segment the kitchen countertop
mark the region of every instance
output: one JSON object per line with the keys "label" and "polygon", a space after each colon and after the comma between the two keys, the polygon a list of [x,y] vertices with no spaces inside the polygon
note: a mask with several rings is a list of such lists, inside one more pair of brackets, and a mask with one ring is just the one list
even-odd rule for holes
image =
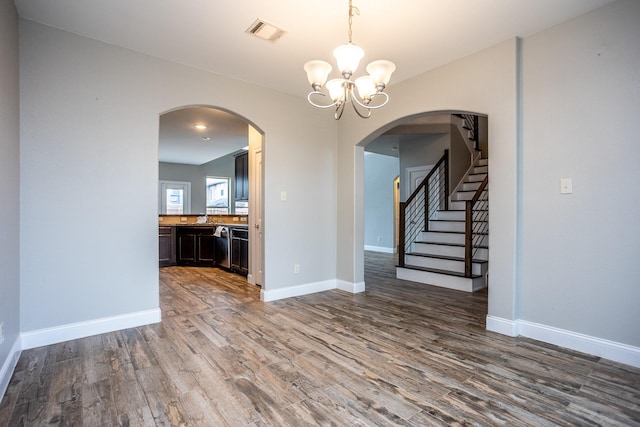
{"label": "kitchen countertop", "polygon": [[159,222],[158,225],[161,226],[166,226],[189,227],[209,227],[224,226],[231,227],[248,228],[248,224],[244,223],[174,223],[170,224],[170,223],[165,224]]}

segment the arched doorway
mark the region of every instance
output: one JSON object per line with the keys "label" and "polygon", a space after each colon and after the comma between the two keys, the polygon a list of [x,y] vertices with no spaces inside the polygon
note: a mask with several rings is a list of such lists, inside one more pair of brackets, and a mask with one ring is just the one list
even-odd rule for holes
{"label": "arched doorway", "polygon": [[[485,164],[488,152],[487,115],[455,111],[439,111],[417,114],[394,121],[375,132],[358,145],[364,147],[365,157],[364,165],[365,177],[376,175],[367,170],[371,153],[381,156],[390,156],[400,159],[397,163],[401,200],[406,201],[446,150],[448,154],[447,180],[451,179],[451,190],[448,194],[447,206],[456,205],[442,214],[442,219],[433,218],[439,222],[428,221],[433,226],[444,227],[440,231],[449,233],[446,237],[454,240],[449,247],[447,241],[425,246],[422,242],[418,246],[424,249],[411,254],[418,263],[416,270],[421,269],[420,274],[409,275],[409,280],[455,289],[473,291],[486,287],[488,274],[488,238],[483,241],[481,251],[475,251],[473,260],[474,280],[465,284],[463,279],[448,279],[440,274],[446,272],[454,276],[465,276],[465,255],[464,202],[457,201],[458,197],[466,196],[479,187],[480,183],[463,183],[472,171],[473,164],[482,157]],[[366,198],[373,194],[379,198],[378,193],[371,191],[365,179],[364,192],[365,196],[364,207],[364,248],[375,251],[376,246],[372,244],[372,237],[392,234],[383,230],[370,230],[368,225],[372,222],[379,228],[380,221],[368,221],[372,216],[371,205]],[[389,185],[387,199],[389,204],[394,203],[393,185]],[[393,240],[387,246],[378,249],[396,249]],[[394,229],[394,221],[389,220],[386,225],[389,229]],[[484,215],[483,220],[487,226],[488,210]],[[405,260],[404,244],[400,256]],[[429,275],[422,273],[427,270],[434,270]],[[391,205],[387,210],[391,212],[395,206]],[[393,171],[386,171],[390,177]],[[452,217],[446,219],[445,214]],[[385,209],[377,208],[381,212]]]}
{"label": "arched doorway", "polygon": [[[183,202],[176,211],[182,222],[206,221],[212,223],[227,223],[248,228],[248,252],[247,281],[264,287],[263,222],[263,163],[262,159],[263,133],[249,120],[231,111],[215,106],[193,105],[178,107],[161,113],[159,119],[159,214],[167,214],[167,202],[172,197],[176,204]],[[184,184],[183,190],[178,190],[172,196],[164,197],[165,182]],[[180,191],[190,191],[188,198]]]}

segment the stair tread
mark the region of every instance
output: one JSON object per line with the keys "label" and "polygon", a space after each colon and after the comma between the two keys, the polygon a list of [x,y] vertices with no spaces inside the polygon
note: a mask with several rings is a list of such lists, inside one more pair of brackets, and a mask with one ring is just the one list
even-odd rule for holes
{"label": "stair tread", "polygon": [[[422,271],[459,277],[465,278],[464,273],[455,272],[451,271],[424,267],[416,266],[404,265],[406,266],[395,266],[398,268],[404,268],[406,269]],[[472,275],[469,279],[481,278],[481,275]]]}
{"label": "stair tread", "polygon": [[[411,253],[407,253],[404,255],[419,256],[417,257],[431,258],[444,260],[459,261],[464,262],[465,260],[464,258],[451,256],[442,255],[426,254],[422,253],[410,252]],[[472,262],[475,263],[487,263],[488,261],[487,260],[473,259]]]}

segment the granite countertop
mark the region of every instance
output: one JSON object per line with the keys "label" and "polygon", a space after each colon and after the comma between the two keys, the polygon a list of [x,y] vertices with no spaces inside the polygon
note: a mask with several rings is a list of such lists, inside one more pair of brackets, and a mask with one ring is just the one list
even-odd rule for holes
{"label": "granite countertop", "polygon": [[167,226],[190,227],[208,227],[225,226],[229,227],[248,228],[248,223],[169,223],[165,224],[160,222],[157,224],[160,226]]}

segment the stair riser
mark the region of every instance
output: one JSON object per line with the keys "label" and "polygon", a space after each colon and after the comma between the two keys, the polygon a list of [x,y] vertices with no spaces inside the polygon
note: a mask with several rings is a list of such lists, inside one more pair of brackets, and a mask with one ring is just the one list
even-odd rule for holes
{"label": "stair riser", "polygon": [[[465,248],[461,246],[438,245],[426,243],[419,243],[415,242],[412,253],[413,252],[420,254],[442,256],[448,256],[462,258],[465,256]],[[488,249],[484,248],[479,248],[474,255],[474,259],[484,261],[488,260]]]}
{"label": "stair riser", "polygon": [[453,195],[452,200],[457,201],[466,200],[464,201],[473,199],[475,192],[471,191],[467,191],[469,192],[457,192]]}
{"label": "stair riser", "polygon": [[470,175],[465,179],[465,182],[482,182],[485,178],[488,175],[485,173],[482,174]]}
{"label": "stair riser", "polygon": [[465,232],[465,222],[449,221],[429,221],[429,231],[439,231],[460,232]]}
{"label": "stair riser", "polygon": [[475,166],[472,171],[473,174],[488,173],[488,166]]}
{"label": "stair riser", "polygon": [[[422,242],[429,243],[450,243],[455,244],[464,245],[464,234],[456,233],[449,233],[427,232],[421,232],[420,236],[418,240]],[[477,243],[478,246],[488,246],[488,236],[483,236]]]}
{"label": "stair riser", "polygon": [[474,182],[467,182],[463,183],[461,188],[459,189],[463,191],[468,191],[477,190],[480,186],[482,182],[481,181],[478,181]]}
{"label": "stair riser", "polygon": [[486,287],[485,277],[472,278],[474,279],[446,275],[432,272],[427,272],[405,268],[396,268],[396,277],[400,279],[456,290],[468,292],[473,292]]}
{"label": "stair riser", "polygon": [[[432,231],[460,232],[465,232],[465,223],[458,221],[430,221],[429,226],[429,230]],[[481,222],[486,224],[486,221],[476,221],[475,230],[486,229],[486,226],[482,224],[478,224]]]}
{"label": "stair riser", "polygon": [[466,208],[466,201],[460,200],[461,201],[453,200],[449,203],[449,209],[451,210],[458,211],[456,210],[464,211]]}
{"label": "stair riser", "polygon": [[421,236],[418,240],[428,243],[430,242],[437,243],[441,243],[464,244],[464,235],[459,233],[451,234],[447,233],[425,232],[421,232]]}
{"label": "stair riser", "polygon": [[[405,265],[410,266],[414,266],[449,271],[459,273],[465,273],[465,265],[464,261],[423,257],[422,256],[406,255],[405,258]],[[483,265],[487,263],[473,263],[472,264],[472,275],[479,275],[483,274]]]}
{"label": "stair riser", "polygon": [[479,159],[476,165],[477,166],[488,166],[488,158],[484,158],[486,159]]}
{"label": "stair riser", "polygon": [[[464,221],[466,216],[465,211],[439,211],[435,219],[449,221]],[[488,216],[487,212],[480,212],[476,211],[478,212],[474,212],[474,218],[477,222],[477,220],[487,220]]]}

